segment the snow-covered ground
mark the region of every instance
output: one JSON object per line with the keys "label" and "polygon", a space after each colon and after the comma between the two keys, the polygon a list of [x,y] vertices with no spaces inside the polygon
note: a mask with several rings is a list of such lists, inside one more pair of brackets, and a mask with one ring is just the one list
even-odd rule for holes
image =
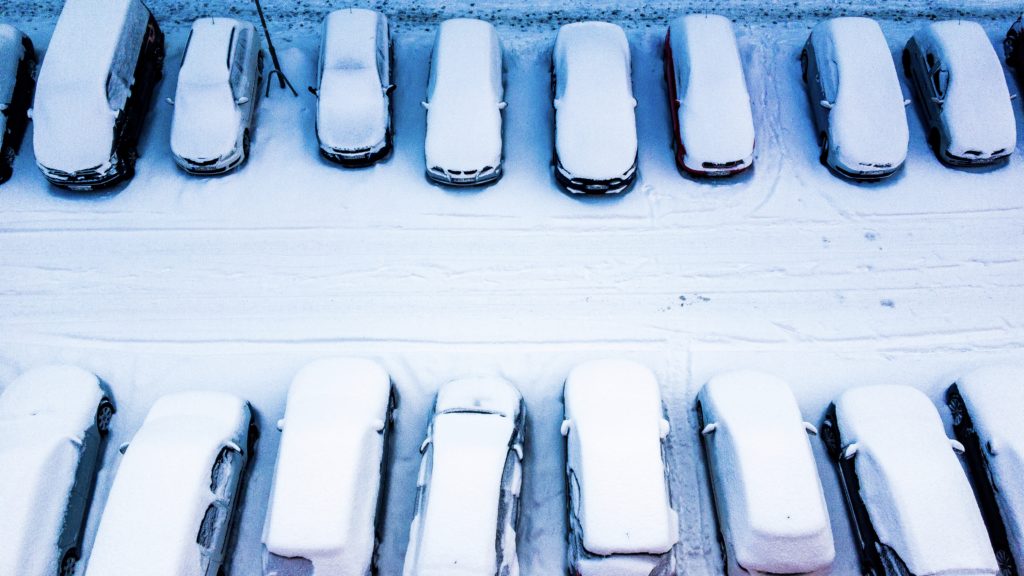
{"label": "snow-covered ground", "polygon": [[[915,106],[908,109],[911,130],[909,161],[901,174],[882,184],[850,185],[831,176],[820,164],[797,56],[816,18],[771,21],[784,15],[780,2],[735,23],[746,68],[757,132],[757,156],[751,173],[721,184],[683,178],[674,167],[662,73],[661,38],[667,21],[644,16],[637,25],[622,20],[639,2],[622,2],[616,21],[627,27],[633,51],[641,178],[629,195],[594,200],[560,193],[548,166],[552,145],[549,60],[556,29],[541,19],[519,24],[498,18],[506,52],[505,178],[482,191],[451,190],[430,185],[423,176],[423,99],[434,23],[404,19],[396,36],[395,153],[385,164],[362,170],[343,170],[319,159],[314,135],[315,102],[304,87],[314,83],[320,12],[304,22],[275,21],[282,61],[300,97],[276,89],[261,103],[250,161],[237,175],[198,180],[179,173],[168,150],[172,108],[162,101],[172,95],[188,27],[169,24],[166,75],[141,144],[142,155],[134,182],[102,197],[66,195],[48,187],[34,166],[30,136],[17,160],[14,178],[0,188],[0,385],[38,364],[63,361],[95,371],[111,386],[118,409],[86,537],[86,556],[120,456],[114,448],[134,435],[151,405],[162,394],[183,389],[229,390],[251,400],[264,429],[246,497],[235,574],[255,575],[288,383],[304,363],[327,355],[367,356],[382,362],[401,393],[382,565],[383,575],[400,575],[415,496],[418,454],[434,393],[442,383],[458,377],[499,375],[513,382],[525,396],[528,420],[520,549],[523,576],[556,574],[565,558],[561,382],[578,361],[616,355],[642,361],[659,375],[673,424],[671,458],[675,507],[680,513],[680,568],[693,576],[721,572],[710,502],[691,403],[701,385],[723,369],[754,368],[782,375],[793,387],[806,419],[819,422],[829,401],[846,387],[895,382],[923,389],[933,400],[964,370],[997,360],[1024,360],[1024,163],[1020,146],[1006,167],[979,173],[941,167],[926,146]],[[858,571],[837,480],[819,442],[813,442],[837,540],[836,574]],[[53,24],[52,17],[19,21],[37,2],[5,4],[0,13],[31,32],[34,42],[44,48]],[[896,56],[929,4],[913,2],[908,17],[881,22]],[[1012,20],[1007,3],[978,2],[978,13],[1000,16],[983,22],[999,42]],[[153,3],[161,21],[183,2]],[[937,3],[939,10],[955,10],[953,3]]]}

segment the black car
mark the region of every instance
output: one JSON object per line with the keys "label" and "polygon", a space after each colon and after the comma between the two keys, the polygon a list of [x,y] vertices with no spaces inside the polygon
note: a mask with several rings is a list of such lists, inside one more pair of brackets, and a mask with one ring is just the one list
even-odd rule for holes
{"label": "black car", "polygon": [[1019,17],[1007,32],[1003,44],[1005,60],[1007,65],[1020,73],[1024,73],[1024,46],[1021,46],[1022,36],[1024,32],[1024,24],[1023,17]]}
{"label": "black car", "polygon": [[12,26],[0,23],[0,183],[6,182],[12,176],[14,159],[18,152],[28,123],[28,112],[34,91],[37,60],[31,40],[23,33]]}
{"label": "black car", "polygon": [[165,51],[163,34],[150,11],[140,0],[110,0],[100,3],[87,0],[67,0],[60,15],[40,71],[33,109],[34,131],[34,149],[38,166],[52,184],[73,190],[87,191],[98,189],[132,177],[138,155],[137,146],[155,87],[161,78]]}

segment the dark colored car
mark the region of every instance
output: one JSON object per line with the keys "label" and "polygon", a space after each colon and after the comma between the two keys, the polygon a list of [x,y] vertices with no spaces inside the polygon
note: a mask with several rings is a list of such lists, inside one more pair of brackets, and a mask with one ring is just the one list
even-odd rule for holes
{"label": "dark colored car", "polygon": [[110,0],[103,2],[84,0],[67,0],[61,13],[41,67],[32,113],[34,124],[34,149],[38,167],[52,184],[76,191],[91,191],[131,178],[134,174],[138,143],[155,87],[161,78],[164,55],[164,36],[152,14],[140,0]]}
{"label": "dark colored car", "polygon": [[12,26],[0,23],[0,185],[12,177],[14,160],[20,148],[28,124],[28,112],[34,91],[37,60],[31,40],[24,34]]}

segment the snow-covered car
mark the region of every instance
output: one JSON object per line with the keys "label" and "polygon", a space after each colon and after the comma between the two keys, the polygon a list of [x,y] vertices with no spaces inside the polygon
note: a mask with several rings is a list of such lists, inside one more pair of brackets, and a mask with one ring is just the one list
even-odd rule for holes
{"label": "snow-covered car", "polygon": [[164,55],[164,37],[155,19],[141,0],[67,0],[59,17],[40,69],[32,112],[34,153],[40,170],[52,184],[73,190],[90,191],[133,177],[139,139],[155,87],[161,78]]}
{"label": "snow-covered car", "polygon": [[502,112],[505,108],[504,95],[502,48],[496,31],[490,23],[474,19],[458,18],[444,21],[439,27],[433,48],[426,98],[422,104],[426,111],[425,161],[427,175],[432,181],[453,186],[472,186],[494,182],[502,176]]}
{"label": "snow-covered car", "polygon": [[1024,419],[1024,367],[1017,365],[1002,365],[980,368],[963,376],[947,390],[946,401],[952,415],[954,433],[966,448],[965,455],[1000,570],[1004,576],[1024,573]]}
{"label": "snow-covered car", "polygon": [[553,102],[555,122],[554,159],[556,181],[569,192],[591,194],[620,193],[629,189],[636,179],[638,146],[635,112],[636,102],[632,92],[630,48],[625,33],[618,25],[602,22],[582,22],[563,25],[558,32],[553,52],[552,72]]}
{"label": "snow-covered car", "polygon": [[928,141],[941,161],[951,166],[976,166],[989,165],[1007,158],[1016,147],[1016,123],[1011,103],[1011,97],[1000,61],[985,31],[978,23],[965,20],[932,22],[914,34],[903,51],[903,67],[916,96],[928,136]]}
{"label": "snow-covered car", "polygon": [[18,152],[28,123],[28,112],[34,91],[36,67],[36,58],[32,42],[26,35],[11,25],[0,23],[0,184],[6,182],[12,176],[14,159]]}
{"label": "snow-covered car", "polygon": [[863,573],[892,576],[955,574],[965,576],[997,575],[999,570],[972,488],[955,452],[963,449],[959,442],[948,438],[938,412],[926,395],[914,388],[900,385],[873,385],[848,389],[828,409],[820,432],[830,458],[834,461],[856,538]]}
{"label": "snow-covered car", "polygon": [[257,105],[263,78],[263,58],[261,39],[253,24],[226,17],[196,19],[192,26],[186,44],[176,87],[170,139],[171,148],[176,164],[188,173],[200,175],[223,174],[240,166],[248,158]]}
{"label": "snow-covered car", "polygon": [[452,381],[440,388],[425,439],[421,446],[422,458],[418,476],[415,509],[403,572],[404,576],[518,576],[519,570],[516,543],[519,516],[526,412],[520,393],[509,383],[499,378],[478,378]]}
{"label": "snow-covered car", "polygon": [[665,74],[673,126],[673,144],[677,164],[680,169],[692,175],[713,177],[728,176],[744,171],[752,165],[755,135],[749,94],[746,85],[742,62],[731,21],[720,15],[691,14],[670,22],[664,45]]}
{"label": "snow-covered car", "polygon": [[736,371],[718,375],[709,380],[698,395],[696,407],[698,423],[706,460],[727,574],[784,575],[824,575],[828,573],[836,556],[829,516],[808,433],[817,433],[814,427],[803,420],[795,398],[787,384],[775,376],[752,371]]}
{"label": "snow-covered car", "polygon": [[281,441],[264,531],[263,575],[268,576],[309,576],[325,574],[345,574],[360,576],[376,573],[375,559],[384,521],[383,506],[387,483],[387,466],[392,438],[393,419],[397,398],[388,373],[375,362],[362,359],[336,358],[316,361],[303,368],[295,377],[289,390],[285,418],[280,421]]}
{"label": "snow-covered car", "polygon": [[800,57],[803,77],[820,145],[820,161],[836,174],[854,180],[877,180],[890,176],[902,167],[906,159],[909,142],[909,131],[905,108],[906,103],[888,44],[877,22],[865,17],[841,17],[823,21],[813,28]]}
{"label": "snow-covered car", "polygon": [[0,396],[0,486],[0,574],[34,576],[72,576],[75,572],[97,472],[101,464],[103,448],[115,408],[97,377],[82,369],[69,366],[45,366],[28,371],[9,384]]}
{"label": "snow-covered car", "polygon": [[231,394],[207,391],[169,393],[155,402],[130,444],[122,447],[124,455],[109,493],[85,574],[89,576],[121,576],[132,574],[151,576],[221,576],[227,572],[228,555],[239,502],[243,494],[247,465],[252,456],[258,433],[253,413],[247,402]]}
{"label": "snow-covered car", "polygon": [[381,13],[367,9],[349,8],[330,12],[323,21],[317,88],[312,91],[317,98],[316,129],[321,156],[345,166],[363,166],[372,164],[386,157],[392,150],[391,95],[394,89],[392,78],[392,44],[387,18]]}
{"label": "snow-covered car", "polygon": [[566,477],[568,500],[568,572],[574,576],[675,576],[676,570],[673,550],[679,539],[677,514],[672,507],[665,448],[670,430],[656,377],[649,369],[632,361],[610,359],[586,362],[572,369],[564,386],[564,419],[560,431],[566,439]]}

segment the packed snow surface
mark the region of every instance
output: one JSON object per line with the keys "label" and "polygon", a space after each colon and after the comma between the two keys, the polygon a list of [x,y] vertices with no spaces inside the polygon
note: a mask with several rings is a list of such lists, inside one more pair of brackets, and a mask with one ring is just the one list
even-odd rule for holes
{"label": "packed snow surface", "polygon": [[[14,92],[17,76],[17,71],[24,52],[21,32],[9,24],[0,23],[0,111],[5,110],[10,103]],[[0,138],[6,133],[7,114],[0,113]]]}
{"label": "packed snow surface", "polygon": [[[112,109],[107,94],[120,93],[125,94],[131,81],[149,14],[140,0],[68,0],[64,5],[40,67],[33,110],[34,149],[36,160],[40,165],[70,173],[106,165],[110,158],[117,110]],[[125,85],[115,90],[109,87],[120,81]]]}
{"label": "packed snow surface", "polygon": [[557,79],[555,94],[555,145],[560,163],[574,177],[603,180],[619,177],[629,171],[637,155],[636,101],[632,91],[630,46],[624,32],[618,25],[602,22],[582,22],[563,26],[559,30],[553,51],[553,70]]}
{"label": "packed snow surface", "polygon": [[659,554],[669,551],[678,540],[677,521],[668,496],[665,464],[662,458],[661,439],[668,423],[663,421],[662,404],[658,383],[653,373],[643,366],[626,360],[602,360],[583,364],[573,369],[566,380],[564,395],[565,416],[572,445],[578,451],[574,465],[579,485],[579,516],[584,546],[589,553],[600,555],[623,554]]}
{"label": "packed snow surface", "polygon": [[[384,15],[371,10],[350,8],[331,12],[324,19],[322,30],[322,75],[319,88],[317,110],[317,131],[322,145],[335,150],[353,150],[372,147],[384,141],[388,121],[388,103],[385,93],[388,77],[382,77],[378,69],[378,57],[383,59],[382,65],[386,72],[389,68],[388,21]],[[378,53],[379,46],[384,53]]]}
{"label": "packed snow surface", "polygon": [[730,540],[737,565],[764,573],[791,574],[814,572],[831,566],[835,555],[830,519],[812,450],[798,404],[786,382],[769,374],[745,370],[725,373],[710,379],[699,395],[707,424],[715,428],[704,437],[714,460],[715,480],[723,531]]}
{"label": "packed snow surface", "polygon": [[990,154],[998,150],[1010,150],[1015,148],[1017,130],[1009,93],[1001,62],[983,28],[976,22],[965,20],[952,20],[927,24],[915,36],[923,50],[933,49],[949,77],[941,112],[950,133],[950,153],[964,157],[964,152],[972,150]]}
{"label": "packed snow surface", "polygon": [[474,19],[453,19],[442,22],[438,30],[431,62],[431,79],[427,94],[425,156],[426,166],[458,171],[480,170],[487,166],[496,167],[500,163],[502,152],[502,118],[499,106],[503,99],[503,62],[501,45],[496,31],[490,23]]}
{"label": "packed snow surface", "polygon": [[679,103],[678,114],[681,140],[686,153],[686,165],[699,169],[704,162],[721,163],[752,159],[755,134],[751,105],[741,57],[731,22],[727,18],[717,15],[692,14],[674,20],[669,27],[671,49],[674,61]]}
{"label": "packed snow surface", "polygon": [[985,454],[994,486],[996,497],[1008,535],[1012,554],[1019,567],[1024,561],[1024,420],[1020,417],[1024,412],[1024,366],[1006,364],[983,367],[968,373],[956,382]]}
{"label": "packed snow surface", "polygon": [[377,499],[381,484],[380,470],[384,451],[384,436],[391,386],[387,372],[374,361],[355,358],[333,358],[316,361],[303,368],[294,379],[289,390],[272,490],[268,506],[264,542],[268,552],[284,557],[308,559],[317,575],[362,576],[368,573],[373,552]]}
{"label": "packed snow surface", "polygon": [[854,388],[843,393],[836,403],[838,424],[844,453],[852,444],[855,448],[855,467],[862,497],[879,540],[894,549],[913,574],[963,573],[968,574],[997,574],[998,567],[973,491],[953,449],[934,404],[921,392],[906,385],[873,385]]}
{"label": "packed snow surface", "polygon": [[[218,159],[231,153],[235,147],[241,130],[242,113],[236,104],[230,83],[229,57],[232,39],[245,24],[237,20],[217,17],[197,19],[191,28],[191,37],[178,77],[171,132],[171,149],[178,157],[194,161]],[[241,59],[245,55],[235,55]]]}
{"label": "packed snow surface", "polygon": [[[405,576],[428,576],[461,575],[490,576],[496,573],[498,564],[496,545],[502,480],[519,413],[519,395],[510,384],[499,379],[470,379],[451,382],[440,389],[431,430],[432,460],[425,473],[426,490],[420,515],[414,518],[404,572]],[[516,554],[513,540],[510,547],[504,554]]]}
{"label": "packed snow surface", "polygon": [[906,158],[909,139],[909,131],[902,89],[889,46],[879,25],[873,19],[860,17],[843,17],[823,21],[812,30],[811,38],[822,79],[835,89],[835,101],[829,115],[829,140],[841,164],[853,170],[884,166],[899,167]]}
{"label": "packed snow surface", "polygon": [[212,470],[218,455],[224,447],[244,448],[250,412],[246,402],[233,395],[221,392],[197,391],[165,395],[155,403],[123,456],[104,509],[86,572],[86,576],[119,576],[127,574],[145,574],[149,576],[206,576],[201,564],[202,547],[197,543],[197,536],[207,508],[217,497],[211,490]]}
{"label": "packed snow surface", "polygon": [[65,513],[78,468],[86,429],[93,425],[103,393],[96,377],[82,369],[69,366],[48,366],[30,370],[9,384],[0,396],[0,487],[0,574],[35,576],[55,574],[60,560],[58,540],[62,533]]}

